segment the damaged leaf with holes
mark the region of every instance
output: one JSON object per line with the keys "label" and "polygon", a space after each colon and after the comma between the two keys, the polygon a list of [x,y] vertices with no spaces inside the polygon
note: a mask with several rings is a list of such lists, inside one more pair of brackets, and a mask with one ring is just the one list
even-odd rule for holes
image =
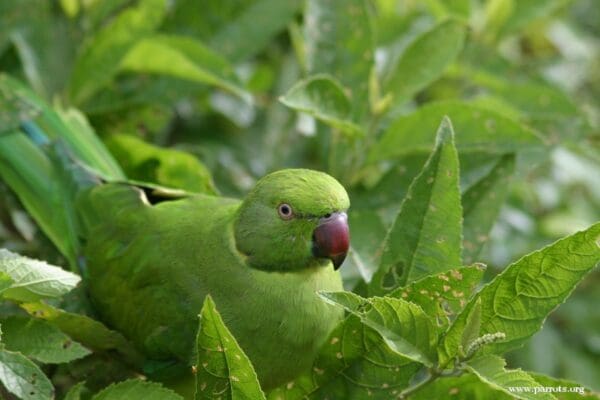
{"label": "damaged leaf with holes", "polygon": [[438,130],[435,148],[420,173],[413,181],[383,244],[383,251],[378,269],[368,287],[369,295],[380,295],[432,274],[446,271],[461,266],[462,209],[460,201],[459,182],[459,169],[457,151],[454,145],[454,133],[450,120],[445,117]]}

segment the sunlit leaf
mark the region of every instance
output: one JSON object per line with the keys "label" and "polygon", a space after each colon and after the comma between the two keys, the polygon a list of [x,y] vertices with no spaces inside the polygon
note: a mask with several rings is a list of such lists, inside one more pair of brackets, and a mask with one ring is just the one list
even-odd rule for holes
{"label": "sunlit leaf", "polygon": [[9,275],[13,282],[10,287],[3,292],[2,297],[24,302],[27,301],[34,301],[45,298],[55,298],[63,295],[75,287],[80,282],[80,277],[55,266],[50,265],[42,261],[32,259],[15,254],[4,249],[0,249],[0,271]]}
{"label": "sunlit leaf", "polygon": [[162,74],[206,84],[218,86],[242,97],[250,97],[242,87],[230,63],[218,53],[196,40],[182,36],[154,35],[145,38],[136,43],[123,58],[119,67],[120,69],[142,73]]}
{"label": "sunlit leaf", "polygon": [[51,382],[41,370],[31,361],[21,354],[4,350],[0,350],[0,381],[9,392],[24,400],[49,400],[54,398],[54,389]]}
{"label": "sunlit leaf", "polygon": [[329,292],[320,294],[323,298],[332,303],[343,307],[351,313],[359,317],[363,323],[375,330],[381,335],[388,346],[397,353],[407,358],[431,367],[436,358],[435,349],[437,338],[436,330],[430,320],[421,308],[417,305],[399,298],[381,297],[372,297],[365,299],[351,292]]}
{"label": "sunlit leaf", "polygon": [[600,224],[596,224],[586,230],[560,240],[549,246],[525,256],[508,267],[473,298],[454,322],[445,337],[440,353],[441,362],[451,359],[458,353],[467,317],[476,302],[481,301],[482,312],[480,335],[501,333],[505,335],[504,339],[486,345],[481,351],[502,353],[518,346],[540,329],[543,321],[552,310],[566,299],[580,280],[592,269],[600,263]]}

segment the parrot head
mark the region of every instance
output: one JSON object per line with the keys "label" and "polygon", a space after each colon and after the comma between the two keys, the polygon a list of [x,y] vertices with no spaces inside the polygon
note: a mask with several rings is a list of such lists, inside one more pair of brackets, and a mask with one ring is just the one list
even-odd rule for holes
{"label": "parrot head", "polygon": [[332,177],[322,172],[304,169],[285,169],[270,174],[260,179],[242,203],[237,213],[234,228],[236,247],[246,258],[251,267],[271,271],[289,271],[330,264],[336,269],[343,263],[349,247],[349,231],[346,211],[350,205],[348,196],[342,185]]}

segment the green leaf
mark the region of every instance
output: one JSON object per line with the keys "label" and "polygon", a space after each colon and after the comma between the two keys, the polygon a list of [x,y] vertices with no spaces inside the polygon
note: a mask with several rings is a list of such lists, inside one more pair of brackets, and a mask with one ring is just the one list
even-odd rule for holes
{"label": "green leaf", "polygon": [[483,28],[485,41],[489,42],[493,42],[497,36],[499,30],[514,11],[514,5],[519,1],[511,0],[489,0],[485,5],[485,10],[483,18]]}
{"label": "green leaf", "polygon": [[463,252],[464,262],[469,263],[474,262],[488,238],[488,233],[495,222],[508,192],[510,178],[514,170],[515,158],[512,153],[501,158],[490,172],[467,190],[462,197],[463,213]]}
{"label": "green leaf", "polygon": [[481,301],[482,313],[480,335],[502,332],[507,336],[504,340],[488,344],[483,350],[500,353],[519,346],[541,328],[542,323],[549,313],[566,299],[580,280],[600,262],[600,222],[586,230],[564,238],[545,248],[534,252],[522,258],[508,267],[474,297],[457,318],[446,334],[443,345],[440,349],[440,359],[442,364],[457,354],[465,326],[467,317],[477,301]]}
{"label": "green leaf", "polygon": [[232,399],[266,399],[261,389],[255,372],[250,361],[224,323],[211,297],[207,296],[204,302],[200,316],[201,320],[197,338],[196,391],[195,399],[212,399],[223,396]]}
{"label": "green leaf", "polygon": [[80,382],[72,386],[66,394],[63,400],[81,400],[82,393],[86,390],[85,384],[85,380],[84,382]]}
{"label": "green leaf", "polygon": [[111,80],[118,70],[122,60],[138,41],[151,33],[158,27],[162,20],[165,12],[165,0],[140,0],[137,6],[128,8],[119,14],[115,19],[105,26],[93,37],[86,43],[73,68],[69,90],[70,97],[75,104],[80,104],[86,101]]}
{"label": "green leaf", "polygon": [[302,4],[300,0],[262,0],[253,2],[241,13],[231,20],[214,35],[209,42],[210,46],[233,62],[243,61],[257,53],[267,45],[272,37],[286,28],[289,23],[300,9]]}
{"label": "green leaf", "polygon": [[385,160],[416,151],[429,151],[433,145],[434,139],[433,132],[441,119],[445,116],[449,116],[457,133],[456,142],[457,148],[461,153],[465,152],[484,151],[490,153],[501,154],[519,151],[529,147],[538,146],[543,144],[535,132],[519,123],[493,111],[461,101],[445,101],[426,104],[411,114],[399,118],[390,125],[376,145],[369,152],[368,161],[373,162]]}
{"label": "green leaf", "polygon": [[459,349],[461,357],[467,357],[473,343],[480,337],[481,319],[481,299],[477,299],[474,304],[469,313],[467,317],[464,330],[462,335],[460,349]]}
{"label": "green leaf", "polygon": [[308,78],[299,82],[288,90],[286,94],[280,98],[281,102],[290,108],[307,113],[351,136],[361,135],[360,127],[351,121],[351,103],[345,93],[347,89],[343,88],[339,82],[332,77],[323,74],[319,74]]}
{"label": "green leaf", "polygon": [[389,89],[394,98],[394,103],[401,103],[409,99],[443,74],[447,66],[454,61],[462,49],[466,33],[466,27],[463,23],[450,19],[440,23],[427,32],[418,37],[405,51],[401,57],[391,76],[385,81],[383,86]]}
{"label": "green leaf", "polygon": [[33,119],[42,111],[36,103],[30,98],[21,94],[15,90],[13,79],[1,72],[0,77],[0,135],[1,135],[19,128],[22,122]]}
{"label": "green leaf", "polygon": [[387,294],[386,296],[399,298],[419,305],[432,320],[434,324],[440,327],[445,327],[450,323],[450,319],[461,311],[467,303],[477,284],[481,281],[485,268],[480,263],[475,265],[458,268],[439,274],[425,277],[419,280],[413,282],[405,287],[401,287]]}
{"label": "green leaf", "polygon": [[505,35],[516,32],[522,29],[528,24],[534,21],[546,17],[573,0],[515,0],[513,6],[513,11],[505,21],[500,31],[501,35]]}
{"label": "green leaf", "polygon": [[457,153],[454,143],[454,134],[449,119],[445,118],[438,131],[436,147],[420,173],[413,181],[384,243],[381,261],[378,269],[369,285],[369,294],[382,294],[428,275],[442,272],[461,266],[462,214],[459,187],[459,173]]}
{"label": "green leaf", "polygon": [[319,400],[327,398],[334,399],[359,399],[388,400],[398,395],[402,388],[408,386],[409,380],[421,366],[391,350],[378,332],[362,323],[358,317],[351,315],[336,327],[321,350],[311,370],[283,386],[268,393],[268,400],[295,400],[305,398]]}
{"label": "green leaf", "polygon": [[38,302],[22,304],[21,307],[31,315],[47,321],[58,328],[74,340],[93,350],[116,350],[127,357],[130,362],[135,363],[141,362],[141,357],[135,350],[132,344],[127,341],[120,333],[109,329],[100,322],[84,315],[71,313],[58,309],[46,304]]}
{"label": "green leaf", "polygon": [[423,387],[409,396],[408,399],[413,400],[423,400],[442,399],[446,400],[481,399],[506,400],[514,400],[514,398],[500,391],[498,391],[479,380],[475,374],[465,373],[458,377],[445,377],[442,379],[437,379]]}
{"label": "green leaf", "polygon": [[2,293],[2,297],[22,302],[33,301],[45,298],[55,298],[63,295],[75,287],[80,282],[80,277],[55,266],[50,265],[42,261],[32,259],[15,254],[4,249],[0,249],[0,271],[9,275],[13,282],[10,287]]}
{"label": "green leaf", "polygon": [[527,372],[541,387],[552,388],[567,388],[567,391],[555,392],[553,394],[558,400],[581,400],[582,396],[587,395],[591,395],[592,390],[583,386],[581,383],[567,380],[565,379],[560,379],[533,372]]}
{"label": "green leaf", "polygon": [[525,372],[520,370],[507,370],[504,368],[506,364],[505,360],[498,356],[494,355],[486,355],[467,362],[466,369],[473,373],[484,383],[497,390],[499,390],[518,399],[533,400],[547,400],[556,399],[553,395],[546,393],[535,393],[533,389],[541,386],[532,377]]}
{"label": "green leaf", "polygon": [[428,366],[432,366],[436,356],[435,351],[437,340],[436,330],[423,310],[418,305],[398,298],[378,297],[363,298],[350,292],[330,292],[319,294],[326,300],[344,308],[351,313],[358,316],[364,324],[377,331],[392,350],[405,357]]}
{"label": "green leaf", "polygon": [[0,271],[0,297],[2,297],[2,293],[7,289],[10,288],[13,283],[13,281],[11,277],[7,273]]}
{"label": "green leaf", "polygon": [[217,191],[208,168],[192,155],[183,151],[151,145],[143,140],[131,135],[109,135],[105,140],[106,145],[122,167],[126,170],[127,176],[132,179],[148,182],[154,182],[158,184],[191,192],[215,195]]}
{"label": "green leaf", "polygon": [[167,75],[200,83],[214,85],[229,91],[249,101],[250,96],[242,87],[232,67],[226,59],[200,42],[191,38],[180,36],[158,34],[139,40],[123,58],[119,67],[120,70]]}
{"label": "green leaf", "polygon": [[53,364],[64,363],[84,357],[91,352],[80,344],[74,341],[54,326],[44,321],[21,317],[11,317],[0,321],[3,329],[3,341],[7,350],[19,352],[30,358],[32,358],[43,363],[49,363]]}
{"label": "green leaf", "polygon": [[368,84],[371,67],[374,61],[374,34],[367,0],[335,0],[326,2],[319,0],[308,0],[304,15],[304,33],[306,40],[306,59],[309,74],[326,73],[336,77],[343,86],[350,89],[349,96],[351,100],[353,120],[360,121],[368,109]]}
{"label": "green leaf", "polygon": [[54,398],[53,394],[54,390],[52,384],[43,372],[31,361],[21,354],[4,350],[0,350],[0,380],[6,389],[19,398],[25,400],[49,400]]}
{"label": "green leaf", "polygon": [[427,2],[434,13],[439,17],[445,17],[449,16],[462,19],[463,20],[468,21],[469,17],[471,13],[471,0],[428,0]]}
{"label": "green leaf", "polygon": [[184,400],[181,396],[157,383],[144,381],[136,379],[132,379],[126,381],[111,385],[106,388],[92,397],[92,400],[120,400],[124,399],[131,400]]}

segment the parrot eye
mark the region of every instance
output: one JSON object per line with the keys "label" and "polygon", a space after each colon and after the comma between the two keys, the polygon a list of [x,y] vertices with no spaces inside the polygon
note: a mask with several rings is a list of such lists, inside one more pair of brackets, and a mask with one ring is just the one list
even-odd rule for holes
{"label": "parrot eye", "polygon": [[285,220],[290,220],[293,216],[293,212],[291,206],[287,204],[283,203],[278,206],[278,213],[281,218]]}

